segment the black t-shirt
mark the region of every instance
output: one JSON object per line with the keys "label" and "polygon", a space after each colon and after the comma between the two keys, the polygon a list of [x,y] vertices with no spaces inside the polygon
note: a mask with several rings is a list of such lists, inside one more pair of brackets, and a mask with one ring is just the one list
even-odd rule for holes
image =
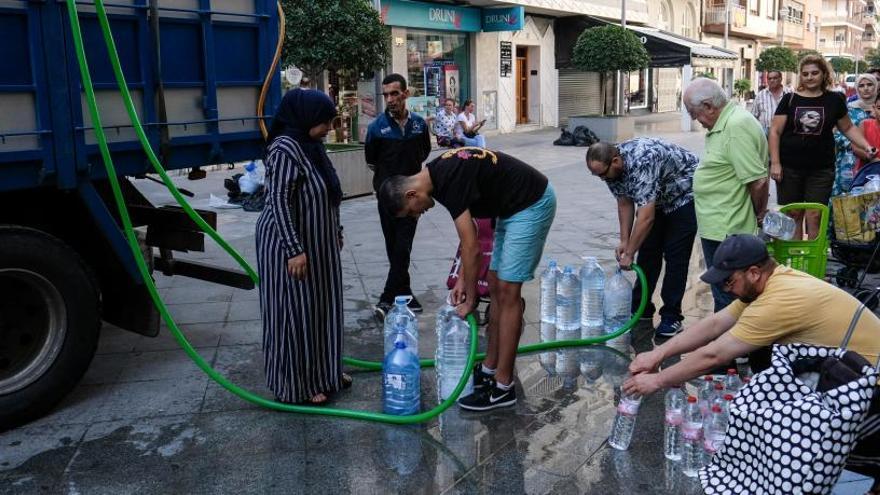
{"label": "black t-shirt", "polygon": [[427,164],[433,187],[432,197],[446,208],[454,220],[466,210],[475,218],[506,218],[531,206],[544,194],[549,180],[541,173],[524,162],[504,153],[473,148],[464,148],[448,151]]}
{"label": "black t-shirt", "polygon": [[780,161],[782,166],[799,169],[835,168],[835,146],[833,136],[833,130],[839,119],[847,115],[845,97],[842,93],[826,91],[819,97],[806,97],[791,93],[784,95],[777,107],[775,115],[784,115],[788,118],[780,140]]}

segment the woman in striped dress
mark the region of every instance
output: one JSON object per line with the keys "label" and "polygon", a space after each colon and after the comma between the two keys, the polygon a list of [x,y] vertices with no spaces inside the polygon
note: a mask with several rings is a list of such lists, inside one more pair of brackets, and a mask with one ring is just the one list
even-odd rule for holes
{"label": "woman in striped dress", "polygon": [[322,143],[337,112],[332,102],[322,91],[295,89],[286,94],[273,120],[267,141],[266,174],[266,205],[256,224],[256,247],[263,329],[263,343],[267,384],[280,402],[324,404],[330,394],[350,385],[351,378],[342,373],[342,294],[340,250],[342,246],[342,228],[339,221],[339,206],[342,194],[339,180]]}

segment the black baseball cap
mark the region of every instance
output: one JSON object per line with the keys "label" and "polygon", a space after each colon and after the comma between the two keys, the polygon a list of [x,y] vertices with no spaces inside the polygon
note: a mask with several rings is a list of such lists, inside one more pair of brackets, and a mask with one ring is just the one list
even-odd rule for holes
{"label": "black baseball cap", "polygon": [[748,234],[736,234],[728,237],[720,244],[715,253],[712,262],[712,266],[699,277],[705,282],[712,285],[720,284],[727,280],[734,271],[758,264],[766,260],[769,256],[765,242],[758,237]]}

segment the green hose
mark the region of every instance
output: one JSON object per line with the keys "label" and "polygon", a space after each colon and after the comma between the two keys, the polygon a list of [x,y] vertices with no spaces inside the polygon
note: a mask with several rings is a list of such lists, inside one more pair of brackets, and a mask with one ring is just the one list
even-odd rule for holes
{"label": "green hose", "polygon": [[[440,414],[455,402],[468,381],[477,356],[477,327],[475,318],[471,315],[467,319],[471,332],[470,349],[466,368],[451,396],[432,409],[415,415],[401,416],[361,411],[286,404],[266,399],[236,385],[214,370],[193,348],[170,315],[157,290],[138,244],[107,143],[106,137],[97,105],[83,42],[75,0],[66,0],[72,35],[83,86],[97,141],[123,227],[126,239],[133,254],[139,271],[153,301],[173,336],[196,365],[212,379],[229,391],[243,399],[266,408],[282,411],[330,416],[398,424],[409,424],[427,421]],[[237,252],[189,206],[159,163],[148,141],[133,105],[121,67],[104,6],[103,0],[95,0],[95,7],[115,77],[132,124],[143,148],[150,162],[176,200],[192,220],[234,258],[255,282],[259,281],[257,274]],[[647,293],[643,290],[639,308],[630,321],[615,333],[592,339],[540,343],[521,347],[519,351],[524,352],[597,343],[622,335],[637,322],[647,303]],[[381,363],[344,358],[346,363],[370,369],[381,369]],[[643,288],[646,287],[644,274],[639,268],[634,266]],[[433,364],[433,360],[422,360],[423,365]]]}

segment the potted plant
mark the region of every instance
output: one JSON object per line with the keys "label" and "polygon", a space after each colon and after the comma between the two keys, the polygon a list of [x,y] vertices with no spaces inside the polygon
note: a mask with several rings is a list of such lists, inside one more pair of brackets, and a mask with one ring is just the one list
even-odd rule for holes
{"label": "potted plant", "polygon": [[750,79],[743,78],[741,79],[737,79],[734,83],[734,90],[737,96],[744,102],[746,94],[751,90],[752,84]]}
{"label": "potted plant", "polygon": [[598,135],[601,139],[617,142],[631,137],[633,133],[632,120],[621,115],[611,116],[612,110],[607,106],[608,95],[615,72],[620,71],[628,72],[645,69],[651,61],[648,53],[638,38],[633,32],[616,25],[608,25],[585,29],[576,42],[573,52],[572,61],[575,68],[583,71],[599,73],[602,92],[602,116],[578,116],[570,118],[569,125],[572,129],[578,125],[585,125]]}

